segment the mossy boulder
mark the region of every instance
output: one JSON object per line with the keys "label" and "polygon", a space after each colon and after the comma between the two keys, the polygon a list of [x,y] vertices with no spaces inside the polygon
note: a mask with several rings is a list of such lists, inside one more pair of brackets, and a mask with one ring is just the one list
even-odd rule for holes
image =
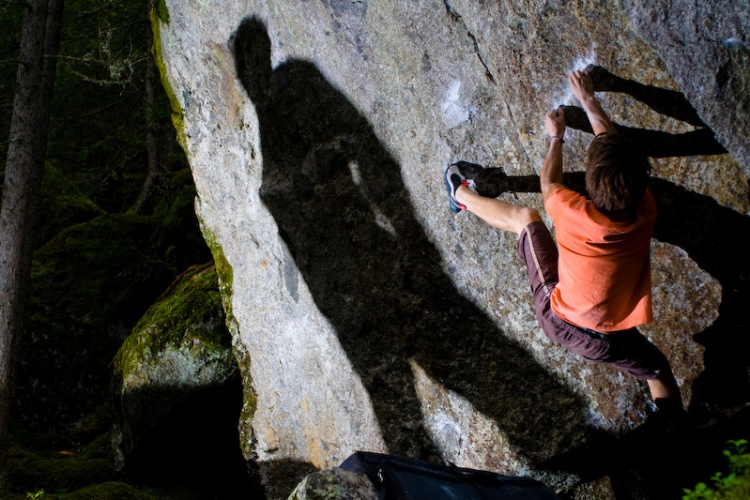
{"label": "mossy boulder", "polygon": [[128,458],[136,449],[143,438],[167,419],[171,412],[194,394],[222,386],[237,375],[237,365],[232,353],[230,336],[225,324],[225,315],[222,308],[215,265],[210,263],[191,268],[175,281],[140,320],[119,350],[114,360],[118,417],[115,427],[116,458],[118,465],[124,467]]}

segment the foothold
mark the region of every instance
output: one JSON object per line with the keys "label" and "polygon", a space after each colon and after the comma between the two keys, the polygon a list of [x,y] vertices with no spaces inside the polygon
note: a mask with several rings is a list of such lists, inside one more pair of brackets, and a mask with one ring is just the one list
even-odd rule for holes
{"label": "foothold", "polygon": [[731,48],[737,48],[744,47],[745,44],[740,40],[736,38],[729,38],[724,40],[723,45],[724,47]]}

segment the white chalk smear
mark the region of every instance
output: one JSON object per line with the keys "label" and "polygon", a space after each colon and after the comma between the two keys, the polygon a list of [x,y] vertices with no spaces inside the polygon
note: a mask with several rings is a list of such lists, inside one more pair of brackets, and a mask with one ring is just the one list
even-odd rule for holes
{"label": "white chalk smear", "polygon": [[585,56],[579,56],[573,61],[571,71],[583,71],[588,65],[595,64],[595,53],[596,45],[593,45],[589,53]]}
{"label": "white chalk smear", "polygon": [[444,122],[448,128],[454,128],[471,119],[471,110],[465,104],[461,102],[460,96],[461,92],[461,81],[454,79],[450,84],[443,96],[442,109],[443,118]]}
{"label": "white chalk smear", "polygon": [[743,46],[744,45],[742,41],[736,38],[732,37],[731,37],[729,38],[728,38],[723,41],[723,45],[726,47],[734,48]]}
{"label": "white chalk smear", "polygon": [[565,77],[561,82],[557,92],[553,94],[549,103],[550,109],[554,109],[562,105],[580,105],[570,89],[568,81],[569,74],[573,71],[583,71],[589,65],[596,64],[596,45],[593,44],[588,54],[576,57],[572,62],[569,70],[565,72]]}

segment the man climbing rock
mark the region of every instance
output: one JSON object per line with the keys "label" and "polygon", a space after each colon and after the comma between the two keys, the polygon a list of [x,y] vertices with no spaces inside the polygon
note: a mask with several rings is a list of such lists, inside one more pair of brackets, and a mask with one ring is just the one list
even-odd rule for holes
{"label": "man climbing rock", "polygon": [[449,207],[455,214],[466,209],[497,229],[518,233],[518,252],[526,264],[538,320],[546,335],[590,362],[609,363],[637,378],[647,381],[653,401],[671,430],[684,426],[685,415],[679,390],[666,356],[637,330],[638,326],[653,321],[650,273],[650,244],[656,217],[656,203],[647,185],[651,167],[648,159],[638,147],[619,134],[596,98],[592,78],[587,72],[575,71],[569,77],[570,89],[583,106],[596,136],[588,150],[585,175],[586,187],[590,200],[563,185],[563,148],[566,125],[562,109],[550,111],[545,115],[545,127],[549,137],[549,148],[540,175],[541,189],[545,207],[556,228],[557,246],[536,209],[478,195],[473,188],[473,178],[478,172],[477,166],[463,162],[451,165],[444,172],[449,195]]}

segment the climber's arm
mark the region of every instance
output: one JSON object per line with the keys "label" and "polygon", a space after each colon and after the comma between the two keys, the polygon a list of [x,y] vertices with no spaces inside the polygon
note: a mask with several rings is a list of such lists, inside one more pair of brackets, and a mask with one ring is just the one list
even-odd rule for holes
{"label": "climber's arm", "polygon": [[549,137],[549,147],[540,175],[541,191],[545,201],[551,193],[560,188],[564,187],[562,183],[563,178],[562,165],[562,152],[563,138],[565,130],[565,124],[564,115],[562,109],[556,109],[547,113],[545,117],[545,128]]}
{"label": "climber's arm", "polygon": [[603,133],[609,133],[613,134],[617,133],[613,124],[602,107],[595,95],[593,82],[588,72],[583,71],[573,71],[569,78],[569,83],[572,91],[575,96],[580,102],[586,112],[593,129],[594,134],[598,136]]}

